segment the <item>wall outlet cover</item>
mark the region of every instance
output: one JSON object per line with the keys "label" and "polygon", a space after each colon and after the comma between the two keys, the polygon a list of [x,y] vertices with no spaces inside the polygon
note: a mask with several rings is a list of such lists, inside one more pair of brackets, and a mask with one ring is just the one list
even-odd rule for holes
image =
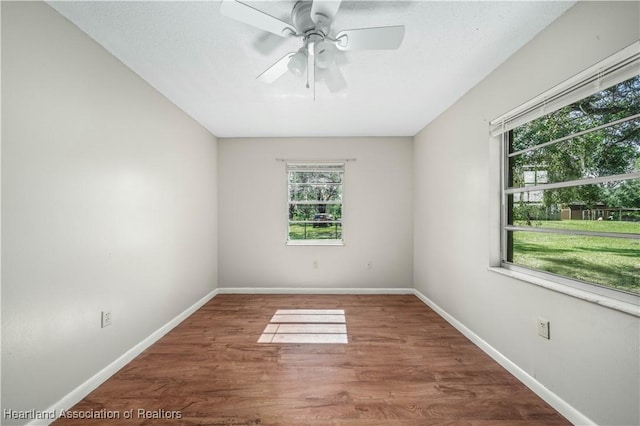
{"label": "wall outlet cover", "polygon": [[112,324],[112,317],[110,309],[106,311],[102,311],[101,314],[101,328],[104,328]]}
{"label": "wall outlet cover", "polygon": [[550,339],[550,322],[547,320],[540,318],[539,317],[537,324],[538,334],[542,337],[548,339]]}

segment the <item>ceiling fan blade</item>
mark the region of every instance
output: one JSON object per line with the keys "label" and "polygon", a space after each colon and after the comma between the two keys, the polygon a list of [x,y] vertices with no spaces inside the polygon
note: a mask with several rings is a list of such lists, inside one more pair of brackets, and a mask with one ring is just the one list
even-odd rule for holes
{"label": "ceiling fan blade", "polygon": [[252,44],[253,48],[258,52],[265,56],[271,55],[275,52],[277,48],[281,47],[287,40],[272,33],[267,32],[263,32],[255,38]]}
{"label": "ceiling fan blade", "polygon": [[341,4],[341,0],[313,0],[311,11],[311,17],[314,23],[318,24],[318,14],[323,15],[332,22]]}
{"label": "ceiling fan blade", "polygon": [[346,30],[339,32],[336,37],[336,47],[341,50],[354,50],[361,49],[366,50],[389,49],[397,49],[402,43],[404,36],[405,29],[403,25],[397,26],[381,27]]}
{"label": "ceiling fan blade", "polygon": [[318,70],[319,78],[324,81],[327,87],[331,93],[338,92],[342,90],[346,87],[346,81],[337,64],[333,63],[329,68]]}
{"label": "ceiling fan blade", "polygon": [[291,58],[296,52],[288,53],[280,59],[270,67],[258,76],[257,79],[263,82],[268,83],[272,83],[288,71],[288,64]]}
{"label": "ceiling fan blade", "polygon": [[220,9],[221,14],[244,23],[280,36],[287,37],[296,34],[295,29],[289,24],[237,0],[223,0]]}

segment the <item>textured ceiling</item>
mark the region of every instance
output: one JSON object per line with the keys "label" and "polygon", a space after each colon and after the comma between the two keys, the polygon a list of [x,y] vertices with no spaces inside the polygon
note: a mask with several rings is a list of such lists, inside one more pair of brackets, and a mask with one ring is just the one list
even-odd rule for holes
{"label": "textured ceiling", "polygon": [[[397,25],[406,25],[405,37],[400,49],[391,51],[357,51],[341,52],[337,60],[347,85],[343,91],[331,93],[321,81],[317,83],[315,102],[311,90],[305,88],[305,79],[288,73],[270,85],[255,79],[259,74],[287,53],[296,51],[302,44],[298,39],[284,39],[220,15],[220,1],[142,2],[69,1],[48,3],[74,23],[183,110],[219,137],[374,136],[413,136],[517,50],[571,6],[573,2],[547,1],[488,2],[426,1],[343,1],[332,27],[333,33],[343,29]],[[252,6],[288,22],[295,1],[246,1]]]}

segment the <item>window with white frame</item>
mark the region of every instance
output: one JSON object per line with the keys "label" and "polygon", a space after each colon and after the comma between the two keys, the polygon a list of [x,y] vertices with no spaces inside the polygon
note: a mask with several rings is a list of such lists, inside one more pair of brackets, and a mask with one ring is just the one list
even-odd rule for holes
{"label": "window with white frame", "polygon": [[342,215],[343,209],[343,185],[344,163],[287,163],[288,187],[288,225],[287,240],[288,244],[341,244],[343,240]]}
{"label": "window with white frame", "polygon": [[503,143],[501,164],[502,188],[501,231],[501,265],[505,268],[622,299],[636,301],[640,291],[640,44],[638,42],[507,114],[491,122],[493,136],[500,136]]}

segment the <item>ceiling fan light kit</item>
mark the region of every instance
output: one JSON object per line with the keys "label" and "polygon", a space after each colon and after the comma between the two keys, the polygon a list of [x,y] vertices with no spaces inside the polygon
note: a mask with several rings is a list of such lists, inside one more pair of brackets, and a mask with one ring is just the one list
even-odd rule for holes
{"label": "ceiling fan light kit", "polygon": [[297,52],[292,55],[288,62],[288,69],[294,74],[299,76],[303,74],[306,69],[307,61],[307,54],[305,48],[300,48]]}
{"label": "ceiling fan light kit", "polygon": [[[331,92],[342,90],[346,84],[335,61],[338,51],[359,50],[388,50],[397,49],[401,44],[404,37],[404,26],[395,26],[353,29],[338,32],[334,38],[330,37],[332,24],[342,0],[301,0],[295,3],[291,15],[292,25],[237,0],[222,0],[221,14],[236,20],[279,36],[300,38],[303,45],[297,52],[289,52],[256,78],[266,83],[272,83],[288,71],[296,75],[307,74],[307,88],[313,88],[314,100],[316,75],[321,75]],[[315,72],[319,68],[320,73]]]}

